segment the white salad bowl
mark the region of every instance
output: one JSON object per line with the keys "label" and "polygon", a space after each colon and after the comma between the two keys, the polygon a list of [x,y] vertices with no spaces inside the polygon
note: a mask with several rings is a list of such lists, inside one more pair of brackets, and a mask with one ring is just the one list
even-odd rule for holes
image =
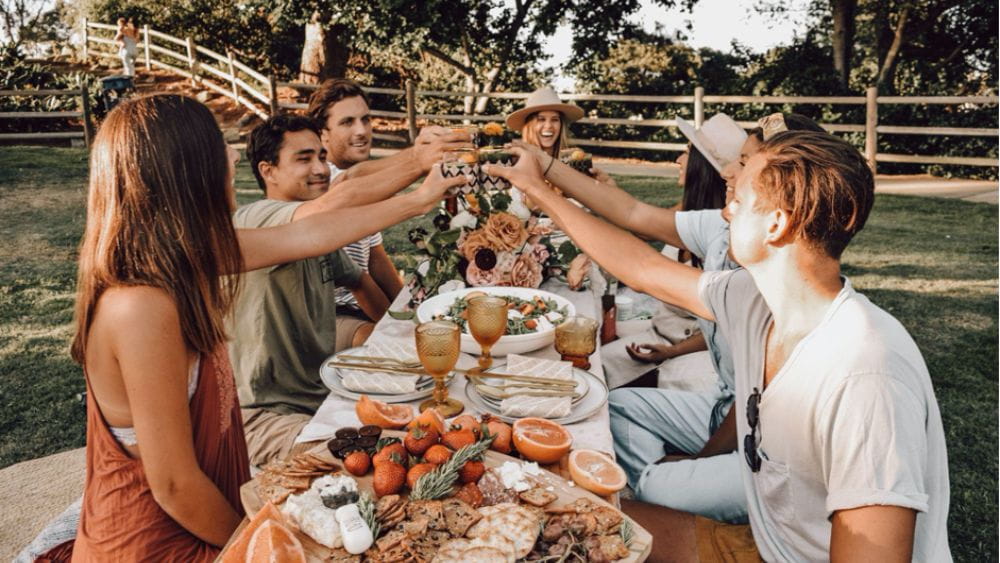
{"label": "white salad bowl", "polygon": [[[536,297],[555,301],[560,309],[565,309],[566,316],[575,315],[575,306],[564,297],[538,289],[514,287],[472,287],[441,294],[427,299],[420,304],[416,312],[416,316],[419,322],[423,323],[445,314],[456,300],[472,292],[482,292],[502,297],[509,296],[525,300],[531,300]],[[555,332],[553,327],[526,334],[502,336],[498,342],[491,348],[491,355],[496,357],[529,352],[551,345],[554,341]],[[466,330],[461,333],[461,351],[475,356],[481,354],[481,347]]]}

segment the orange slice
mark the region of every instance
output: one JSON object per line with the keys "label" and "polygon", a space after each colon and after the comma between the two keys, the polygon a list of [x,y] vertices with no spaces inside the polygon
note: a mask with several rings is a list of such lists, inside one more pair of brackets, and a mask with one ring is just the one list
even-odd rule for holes
{"label": "orange slice", "polygon": [[306,563],[303,546],[290,530],[279,522],[268,519],[254,533],[247,548],[246,563]]}
{"label": "orange slice", "polygon": [[407,425],[413,418],[413,408],[406,404],[392,405],[376,400],[372,400],[366,395],[362,395],[356,404],[355,410],[360,421],[365,425],[377,425],[385,429],[400,429]]}
{"label": "orange slice", "polygon": [[571,476],[576,484],[598,495],[610,495],[624,488],[627,482],[624,470],[605,454],[597,451],[584,449],[573,451],[569,457],[569,468]]}
{"label": "orange slice", "polygon": [[440,413],[439,411],[433,408],[427,408],[418,416],[411,421],[407,426],[408,429],[412,429],[420,425],[433,428],[440,434],[444,434],[446,425],[444,417]]}
{"label": "orange slice", "polygon": [[546,419],[530,417],[517,420],[513,425],[512,432],[513,441],[517,450],[524,458],[546,464],[558,462],[570,449],[572,444],[572,436],[562,425]]}
{"label": "orange slice", "polygon": [[247,525],[240,533],[240,534],[223,554],[221,559],[222,563],[242,563],[246,560],[247,547],[253,535],[263,523],[272,520],[283,523],[284,519],[281,513],[271,502],[267,502],[251,519]]}

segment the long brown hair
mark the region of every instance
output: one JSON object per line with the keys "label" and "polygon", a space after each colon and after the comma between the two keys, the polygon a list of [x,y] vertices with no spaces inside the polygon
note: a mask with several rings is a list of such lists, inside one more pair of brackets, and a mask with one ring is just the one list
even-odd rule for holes
{"label": "long brown hair", "polygon": [[75,318],[76,333],[72,346],[72,358],[83,365],[90,326],[95,305],[105,290],[115,286],[152,286],[168,292],[176,304],[186,345],[201,353],[211,352],[225,338],[224,321],[238,289],[235,277],[223,280],[223,275],[241,272],[243,261],[231,219],[226,152],[223,136],[210,111],[196,100],[178,95],[154,95],[124,102],[108,114],[92,146],[86,228],[80,249]]}
{"label": "long brown hair", "polygon": [[[555,158],[559,158],[561,149],[571,148],[569,140],[568,129],[568,125],[566,117],[562,112],[557,112],[560,116],[560,132],[556,139],[556,141],[548,152]],[[542,147],[539,137],[531,123],[535,120],[540,112],[536,112],[531,114],[526,118],[524,127],[522,129],[522,137],[525,142]]]}

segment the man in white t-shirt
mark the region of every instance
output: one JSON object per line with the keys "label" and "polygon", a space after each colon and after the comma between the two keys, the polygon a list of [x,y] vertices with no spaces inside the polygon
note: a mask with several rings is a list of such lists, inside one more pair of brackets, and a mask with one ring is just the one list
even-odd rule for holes
{"label": "man in white t-shirt", "polygon": [[587,254],[631,287],[715,321],[731,347],[735,374],[736,420],[727,437],[745,460],[740,469],[748,504],[750,529],[650,505],[623,502],[623,507],[654,534],[653,555],[679,561],[744,560],[758,556],[769,561],[845,560],[902,561],[951,561],[946,527],[949,502],[947,455],[941,418],[928,371],[916,344],[898,321],[857,292],[840,273],[840,255],[868,218],[874,199],[874,178],[864,158],[845,141],[823,132],[787,132],[774,135],[746,165],[726,212],[730,222],[732,256],[746,269],[726,272],[702,272],[667,259],[631,235],[580,210],[548,188],[541,172],[546,166],[522,151],[516,167],[486,167],[487,173],[503,176],[523,189]]}
{"label": "man in white t-shirt", "polygon": [[[325,81],[310,98],[308,113],[320,127],[333,182],[331,189],[336,191],[336,185],[344,179],[353,179],[388,170],[396,170],[401,178],[416,179],[416,175],[407,172],[412,168],[412,149],[402,151],[390,157],[370,161],[372,134],[371,113],[367,96],[359,84],[351,80],[340,78]],[[402,289],[402,279],[384,248],[380,231],[343,248],[362,270],[373,278],[387,303],[391,303]],[[341,289],[337,294],[338,314],[338,346],[358,345],[366,340],[378,318],[372,318],[363,312],[351,292]],[[447,130],[427,129],[417,141],[417,145],[427,142],[433,133],[441,133]]]}

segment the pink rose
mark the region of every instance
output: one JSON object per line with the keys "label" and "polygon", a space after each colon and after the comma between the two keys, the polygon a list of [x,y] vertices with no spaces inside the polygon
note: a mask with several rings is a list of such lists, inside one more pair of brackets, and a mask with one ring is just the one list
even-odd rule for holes
{"label": "pink rose", "polygon": [[530,254],[535,261],[539,264],[543,264],[547,261],[550,256],[550,253],[545,245],[539,244],[534,244],[531,249]]}
{"label": "pink rose", "polygon": [[468,266],[465,273],[466,280],[470,286],[494,286],[499,285],[503,275],[500,269],[495,267],[489,270],[480,270],[473,261]]}
{"label": "pink rose", "polygon": [[529,254],[523,254],[518,256],[511,270],[511,284],[516,287],[523,287],[538,288],[542,282],[543,278],[541,265]]}

